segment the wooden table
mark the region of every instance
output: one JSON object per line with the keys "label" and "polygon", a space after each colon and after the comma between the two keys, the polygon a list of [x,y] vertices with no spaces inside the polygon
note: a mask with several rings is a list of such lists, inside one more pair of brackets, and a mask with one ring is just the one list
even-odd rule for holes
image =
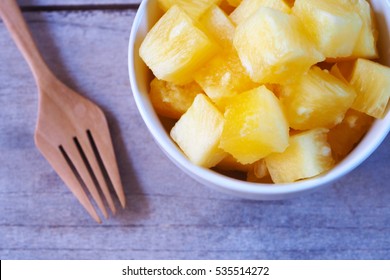
{"label": "wooden table", "polygon": [[64,82],[102,106],[108,117],[127,199],[128,207],[99,226],[90,218],[34,146],[33,137],[37,108],[37,90],[30,71],[12,42],[2,22],[0,24],[0,259],[258,259],[390,259],[390,140],[389,136],[375,153],[363,164],[350,174],[321,191],[284,201],[249,201],[216,192],[194,181],[173,165],[156,145],[139,115],[132,96],[127,71],[127,47],[130,30],[138,5],[138,0],[24,0],[19,2],[24,7],[25,15],[40,49],[52,69]]}

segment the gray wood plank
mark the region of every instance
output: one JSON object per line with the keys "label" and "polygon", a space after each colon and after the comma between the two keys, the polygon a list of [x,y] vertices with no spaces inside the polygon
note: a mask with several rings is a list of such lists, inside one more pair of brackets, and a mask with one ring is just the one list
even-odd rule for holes
{"label": "gray wood plank", "polygon": [[33,13],[26,14],[34,36],[49,65],[62,80],[103,107],[108,117],[129,207],[101,225],[92,221],[34,147],[33,136],[37,106],[36,86],[27,67],[0,22],[0,102],[3,106],[0,113],[0,259],[251,259],[388,259],[390,254],[390,197],[388,163],[390,159],[390,136],[367,161],[350,174],[320,191],[291,200],[262,202],[244,200],[219,193],[199,184],[177,169],[165,156],[154,142],[142,121],[133,100],[127,74],[127,47],[129,34],[135,10],[104,12],[100,11]]}
{"label": "gray wood plank", "polygon": [[[125,227],[95,228],[92,237],[90,228],[34,228],[12,227],[8,229],[9,235],[20,234],[17,244],[11,242],[10,247],[13,252],[24,251],[30,251],[31,257],[36,258],[31,252],[41,250],[50,258],[61,258],[64,253],[71,259],[78,258],[110,258],[115,257],[119,254],[122,258],[129,259],[177,258],[179,256],[185,259],[209,258],[228,259],[233,257],[257,259],[262,258],[268,258],[304,259],[309,257],[315,259],[332,257],[336,259],[338,256],[353,259],[360,259],[362,253],[366,258],[378,256],[378,250],[383,258],[390,246],[386,231],[379,233],[374,229],[362,229],[358,231],[353,229],[323,228],[308,228],[244,227],[225,227],[221,228],[203,227],[201,231],[197,227],[174,226],[158,227],[152,226],[150,227]],[[104,235],[111,243],[100,242]],[[319,241],[322,236],[331,236],[334,237]],[[375,242],[369,237],[375,235]],[[340,244],[339,240],[349,240]],[[132,236],[125,240],[123,236]],[[253,240],[253,236],[258,236],[257,240]],[[200,242],[201,239],[208,242]],[[54,239],[53,235],[58,237]]]}

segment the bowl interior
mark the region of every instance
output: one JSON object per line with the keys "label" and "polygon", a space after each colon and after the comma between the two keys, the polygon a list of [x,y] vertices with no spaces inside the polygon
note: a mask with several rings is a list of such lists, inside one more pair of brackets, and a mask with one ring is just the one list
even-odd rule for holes
{"label": "bowl interior", "polygon": [[[250,199],[282,199],[323,186],[349,172],[366,159],[382,142],[390,130],[390,114],[388,113],[384,119],[376,120],[372,127],[356,148],[342,161],[327,173],[317,177],[287,184],[276,184],[272,185],[252,183],[234,179],[211,170],[192,165],[171,139],[163,124],[155,112],[148,97],[149,84],[153,77],[150,71],[138,55],[139,48],[148,31],[162,15],[156,0],[144,0],[141,4],[132,27],[129,45],[129,74],[133,95],[140,113],[149,130],[157,143],[168,157],[181,169],[199,182],[216,189]],[[381,63],[390,66],[390,2],[381,0],[370,1],[375,12],[380,36],[378,43],[378,48],[380,53]]]}

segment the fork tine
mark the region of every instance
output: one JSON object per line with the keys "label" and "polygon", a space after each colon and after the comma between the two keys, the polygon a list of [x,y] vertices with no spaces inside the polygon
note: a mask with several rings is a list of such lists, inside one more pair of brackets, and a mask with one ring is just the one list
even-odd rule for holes
{"label": "fork tine", "polygon": [[116,213],[116,209],[112,198],[106,181],[104,177],[103,172],[100,167],[98,161],[94,152],[91,145],[90,140],[89,142],[87,131],[84,132],[86,133],[80,133],[79,138],[79,142],[90,164],[92,170],[98,182],[106,200],[110,209],[114,215]]}
{"label": "fork tine", "polygon": [[[95,208],[94,208],[75,175],[73,171],[64,157],[58,147],[53,146],[50,142],[46,141],[44,137],[42,137],[38,134],[35,134],[35,142],[37,146],[41,153],[50,164],[59,176],[64,182],[80,203],[89,214],[96,222],[101,223],[101,219],[96,212]],[[44,149],[39,148],[44,146]]]}
{"label": "fork tine", "polygon": [[81,178],[85,184],[90,193],[92,197],[103,214],[105,218],[108,218],[108,214],[102,200],[89,171],[86,166],[82,157],[75,143],[71,142],[71,143],[67,142],[66,144],[63,144],[64,149],[70,159],[74,165]]}
{"label": "fork tine", "polygon": [[126,201],[122,183],[120,177],[116,159],[110,134],[108,127],[107,120],[99,122],[99,126],[97,131],[89,131],[90,136],[99,153],[105,168],[106,168],[109,177],[119,200],[123,209],[126,205]]}

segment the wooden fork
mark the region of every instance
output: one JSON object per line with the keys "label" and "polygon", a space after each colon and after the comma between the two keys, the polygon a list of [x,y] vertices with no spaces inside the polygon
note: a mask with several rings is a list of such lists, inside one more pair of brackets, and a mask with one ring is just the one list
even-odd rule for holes
{"label": "wooden fork", "polygon": [[106,202],[114,215],[116,209],[108,187],[110,180],[122,207],[125,207],[125,197],[118,170],[112,143],[106,119],[101,109],[93,103],[69,88],[56,78],[45,63],[37,49],[19,8],[15,0],[0,0],[0,15],[19,49],[28,63],[31,69],[38,87],[39,97],[39,106],[38,119],[35,134],[35,142],[36,146],[87,211],[100,224],[101,220],[87,194],[88,191],[106,219],[108,214],[100,194],[103,192]]}

